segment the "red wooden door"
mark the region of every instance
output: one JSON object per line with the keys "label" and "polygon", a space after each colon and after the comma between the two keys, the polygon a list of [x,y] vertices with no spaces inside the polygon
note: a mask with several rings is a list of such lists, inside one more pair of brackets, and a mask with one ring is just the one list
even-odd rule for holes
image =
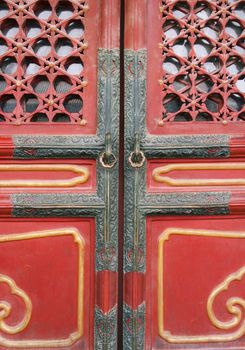
{"label": "red wooden door", "polygon": [[115,349],[117,332],[117,180],[119,92],[119,1],[41,0],[1,0],[0,6],[0,192],[0,349],[49,349]]}
{"label": "red wooden door", "polygon": [[165,1],[153,0],[149,1],[127,0],[125,11],[126,24],[125,45],[125,121],[126,125],[125,176],[124,323],[124,349],[245,349],[244,307],[245,239],[244,205],[245,193],[245,177],[244,88],[244,1],[216,1]]}
{"label": "red wooden door", "polygon": [[[125,0],[125,181],[124,318],[124,349],[244,349],[244,275],[245,271],[244,172],[244,36],[244,1],[194,1]],[[78,0],[1,0],[0,6],[0,211],[0,349],[51,349],[116,349],[117,329],[118,173],[120,64],[119,59],[119,0],[82,1]]]}

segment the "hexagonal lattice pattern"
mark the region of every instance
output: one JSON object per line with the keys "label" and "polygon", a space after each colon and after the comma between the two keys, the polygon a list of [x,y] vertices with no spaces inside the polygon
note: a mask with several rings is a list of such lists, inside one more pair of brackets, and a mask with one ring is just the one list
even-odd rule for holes
{"label": "hexagonal lattice pattern", "polygon": [[208,121],[223,122],[245,120],[244,99],[245,85],[244,76],[244,55],[245,51],[244,38],[245,12],[245,1],[222,0],[212,1],[173,1],[167,0],[162,2],[160,9],[162,16],[162,41],[160,47],[162,51],[163,61],[162,65],[163,73],[160,83],[162,88],[162,101],[163,107],[162,122]]}
{"label": "hexagonal lattice pattern", "polygon": [[27,123],[81,123],[83,116],[83,91],[87,83],[83,74],[83,61],[87,44],[84,39],[84,33],[86,29],[84,25],[84,18],[88,7],[86,1],[80,0],[0,0],[0,122],[20,124]]}

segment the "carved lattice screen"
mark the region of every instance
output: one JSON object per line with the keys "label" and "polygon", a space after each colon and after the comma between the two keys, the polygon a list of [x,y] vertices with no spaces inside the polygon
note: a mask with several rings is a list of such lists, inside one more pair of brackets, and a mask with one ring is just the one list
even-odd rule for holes
{"label": "carved lattice screen", "polygon": [[[161,99],[162,111],[162,115],[152,115],[151,118],[157,117],[159,126],[169,122],[216,122],[226,124],[230,122],[241,121],[245,120],[244,99],[245,86],[244,77],[244,1],[219,0],[221,1],[162,1],[160,6],[161,32],[151,28],[148,38],[148,44],[151,49],[150,56],[159,57],[162,65],[161,70],[157,70],[158,78],[156,74],[148,79],[158,79],[161,93]],[[156,35],[159,35],[159,48],[150,42],[150,36],[156,43]],[[150,81],[149,92],[153,88]],[[155,98],[150,104],[156,104]]]}
{"label": "carved lattice screen", "polygon": [[[17,125],[38,123],[53,124],[67,123],[85,125],[93,112],[91,111],[89,116],[85,113],[86,103],[95,97],[95,85],[92,80],[96,78],[96,71],[91,67],[96,61],[96,37],[89,43],[87,32],[91,33],[91,25],[96,25],[96,18],[84,1],[48,1],[44,0],[38,1],[13,1],[7,0],[0,3],[0,122]],[[85,20],[89,11],[94,17],[94,23]],[[95,47],[88,52],[88,44]],[[88,88],[88,80],[92,87]]]}

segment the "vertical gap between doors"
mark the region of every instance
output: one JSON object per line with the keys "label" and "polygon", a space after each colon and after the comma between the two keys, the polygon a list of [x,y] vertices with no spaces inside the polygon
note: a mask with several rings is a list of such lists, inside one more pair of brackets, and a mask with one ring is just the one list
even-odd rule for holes
{"label": "vertical gap between doors", "polygon": [[124,236],[124,15],[124,0],[121,0],[120,25],[120,114],[119,137],[119,198],[118,225],[118,339],[118,350],[123,349],[123,258]]}

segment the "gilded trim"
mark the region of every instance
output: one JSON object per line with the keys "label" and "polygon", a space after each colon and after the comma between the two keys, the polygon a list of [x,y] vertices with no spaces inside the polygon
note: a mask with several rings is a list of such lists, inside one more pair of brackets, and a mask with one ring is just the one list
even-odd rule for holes
{"label": "gilded trim", "polygon": [[245,185],[245,178],[238,178],[230,179],[226,178],[222,179],[175,179],[161,175],[174,171],[204,170],[245,170],[245,163],[237,162],[231,163],[188,163],[174,164],[170,164],[160,167],[155,168],[152,173],[153,179],[157,182],[164,183],[171,186],[240,186]]}
{"label": "gilded trim", "polygon": [[216,334],[192,336],[174,335],[169,331],[164,328],[164,283],[163,279],[164,269],[163,263],[164,259],[164,243],[169,240],[171,235],[205,236],[212,237],[238,238],[243,239],[245,238],[245,232],[212,231],[210,230],[183,229],[179,228],[167,228],[161,235],[158,241],[158,327],[159,335],[165,340],[170,343],[174,343],[178,344],[183,343],[190,344],[194,343],[217,342],[228,342],[236,340],[243,336],[245,333],[245,320],[242,320],[242,309],[245,310],[245,300],[237,297],[229,298],[226,304],[227,312],[234,316],[231,320],[224,322],[218,320],[215,315],[213,308],[213,304],[215,299],[218,294],[227,289],[230,283],[235,280],[240,280],[245,273],[245,266],[236,272],[231,274],[221,283],[213,289],[207,300],[207,312],[210,322],[217,328],[225,330],[240,326],[240,327],[233,332],[226,334]]}
{"label": "gilded trim", "polygon": [[222,292],[227,290],[231,282],[236,281],[240,281],[245,273],[245,265],[237,271],[227,276],[224,281],[214,288],[208,299],[207,306],[207,310],[209,318],[213,325],[220,329],[227,330],[236,327],[240,328],[234,332],[233,335],[235,334],[237,339],[244,335],[245,331],[245,320],[242,321],[243,314],[242,310],[245,310],[245,300],[239,297],[233,297],[228,299],[226,303],[227,312],[234,315],[234,317],[228,321],[220,321],[216,316],[213,307],[216,297]]}
{"label": "gilded trim", "polygon": [[80,175],[69,180],[34,180],[0,180],[0,187],[74,187],[82,184],[87,182],[89,177],[89,172],[87,168],[78,165],[68,164],[0,164],[0,172],[12,171],[20,172],[25,171],[30,172],[53,171],[58,172],[67,171],[75,173]]}
{"label": "gilded trim", "polygon": [[6,283],[10,288],[11,294],[20,297],[25,305],[25,314],[23,320],[19,323],[17,325],[11,326],[6,323],[4,319],[8,317],[12,310],[11,306],[7,301],[1,300],[0,303],[0,330],[8,334],[16,334],[24,330],[27,326],[31,318],[32,312],[32,303],[28,295],[21,289],[16,285],[15,281],[8,276],[0,274],[0,283]]}
{"label": "gilded trim", "polygon": [[[7,339],[0,335],[0,345],[7,347],[25,348],[40,347],[67,347],[73,344],[82,337],[83,333],[83,307],[84,285],[84,241],[80,234],[76,229],[70,228],[60,229],[48,230],[24,233],[13,234],[3,235],[0,236],[0,243],[33,239],[40,238],[54,237],[70,235],[73,236],[74,242],[77,244],[79,253],[78,280],[78,285],[77,322],[77,330],[71,334],[68,338],[64,339],[41,340],[13,340]],[[30,319],[31,307],[28,299],[24,299],[27,303],[27,314]],[[15,293],[15,286],[10,278],[8,282],[12,285],[12,289]],[[28,324],[29,319],[27,318],[24,326],[27,326],[26,321]],[[24,297],[23,292],[20,296]],[[1,326],[2,319],[0,323]]]}

